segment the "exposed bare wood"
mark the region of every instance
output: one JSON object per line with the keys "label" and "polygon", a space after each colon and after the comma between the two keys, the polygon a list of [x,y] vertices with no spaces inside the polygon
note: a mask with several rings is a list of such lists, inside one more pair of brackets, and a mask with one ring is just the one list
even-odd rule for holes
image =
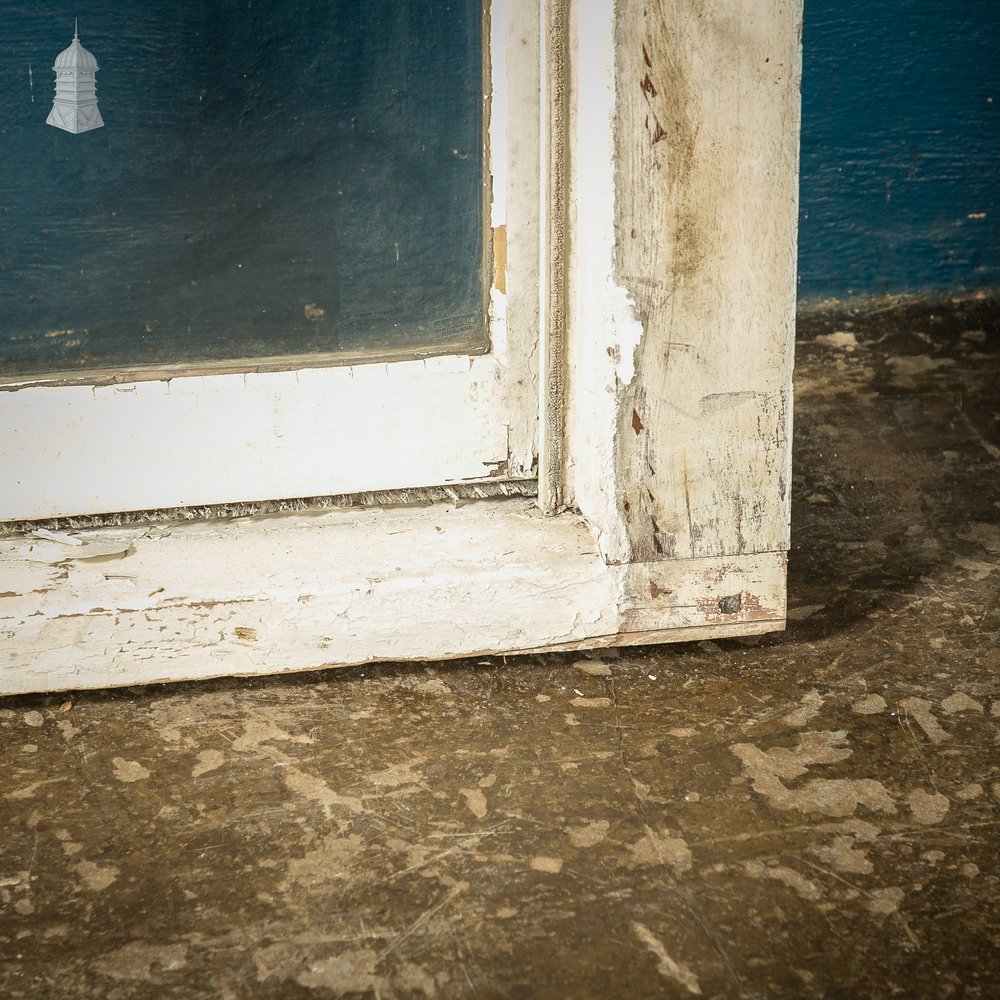
{"label": "exposed bare wood", "polygon": [[643,333],[635,353],[635,378],[621,387],[615,445],[621,508],[633,560],[641,561],[781,550],[788,547],[792,344],[794,320],[801,0],[728,0],[713,5],[680,0],[619,0],[616,28],[616,278],[629,294]]}
{"label": "exposed bare wood", "polygon": [[461,503],[484,499],[537,496],[537,480],[533,478],[520,479],[495,479],[445,486],[365,492],[317,497],[294,498],[141,511],[111,512],[102,514],[0,522],[0,537],[43,530],[70,531],[100,527],[121,527],[133,525],[171,525],[206,520],[221,520],[258,515],[351,508],[426,507],[443,502]]}

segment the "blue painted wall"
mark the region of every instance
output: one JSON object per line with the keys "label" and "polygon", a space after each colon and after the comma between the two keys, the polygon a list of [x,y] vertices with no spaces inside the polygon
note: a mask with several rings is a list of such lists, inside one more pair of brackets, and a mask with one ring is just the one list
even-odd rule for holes
{"label": "blue painted wall", "polygon": [[799,287],[802,299],[919,291],[950,292],[1000,286],[1000,6],[996,0],[964,0],[951,4],[921,0],[805,0]]}

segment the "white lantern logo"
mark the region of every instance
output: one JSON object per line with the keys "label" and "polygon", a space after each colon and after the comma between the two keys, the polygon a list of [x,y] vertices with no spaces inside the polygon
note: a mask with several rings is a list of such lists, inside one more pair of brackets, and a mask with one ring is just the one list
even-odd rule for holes
{"label": "white lantern logo", "polygon": [[98,108],[96,92],[96,74],[99,68],[96,58],[79,41],[77,23],[72,44],[57,57],[53,69],[56,75],[55,99],[46,123],[73,133],[81,133],[102,127],[104,122]]}

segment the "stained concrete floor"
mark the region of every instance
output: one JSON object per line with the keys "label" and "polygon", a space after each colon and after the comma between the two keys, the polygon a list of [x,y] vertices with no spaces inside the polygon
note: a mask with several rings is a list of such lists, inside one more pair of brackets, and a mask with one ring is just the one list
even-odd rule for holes
{"label": "stained concrete floor", "polygon": [[1000,995],[1000,683],[1000,311],[994,303],[971,302],[807,315],[800,323],[789,629],[772,637],[596,654],[364,669],[284,678],[0,700],[0,996],[33,998],[596,997],[994,997]]}

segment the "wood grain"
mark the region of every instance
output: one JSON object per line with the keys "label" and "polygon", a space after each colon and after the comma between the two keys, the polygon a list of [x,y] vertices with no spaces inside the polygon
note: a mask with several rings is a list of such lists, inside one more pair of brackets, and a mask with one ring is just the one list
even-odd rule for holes
{"label": "wood grain", "polygon": [[635,377],[621,388],[615,444],[619,510],[627,532],[631,560],[646,561],[777,551],[788,547],[792,346],[794,315],[801,4],[794,0],[726,0],[720,3],[661,0],[652,4],[628,0],[617,4],[615,279],[626,288],[644,332],[635,354]]}

